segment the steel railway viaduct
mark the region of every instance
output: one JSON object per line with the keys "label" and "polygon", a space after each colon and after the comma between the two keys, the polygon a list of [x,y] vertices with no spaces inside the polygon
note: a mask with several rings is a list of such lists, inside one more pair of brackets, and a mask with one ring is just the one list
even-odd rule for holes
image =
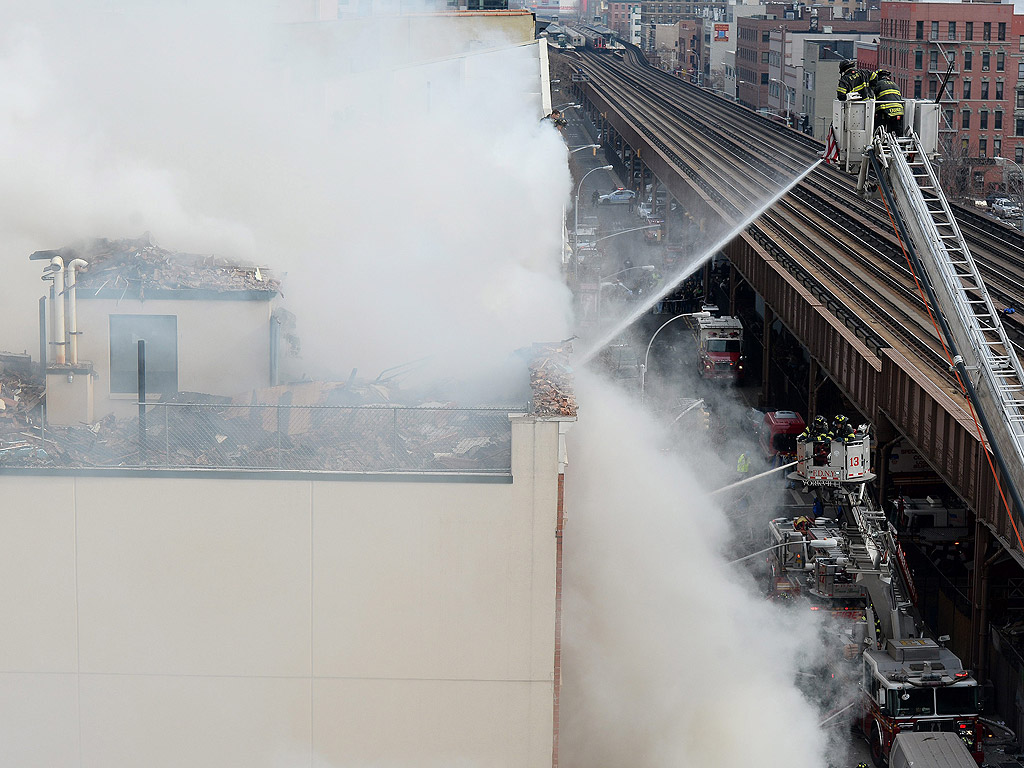
{"label": "steel railway viaduct", "polygon": [[[765,302],[764,344],[766,365],[770,355],[772,323],[779,322],[807,349],[812,361],[807,382],[808,410],[813,414],[820,387],[835,386],[876,428],[880,497],[886,497],[888,453],[896,439],[905,438],[974,512],[976,538],[969,607],[965,606],[952,639],[962,657],[970,658],[981,679],[989,672],[989,576],[1024,570],[1024,555],[995,483],[985,448],[966,402],[954,383],[923,303],[898,273],[903,257],[898,241],[877,222],[878,206],[856,197],[853,181],[822,165],[756,222],[738,234],[723,250],[730,263],[730,302],[735,300],[737,286],[744,280]],[[645,66],[634,52],[621,61],[608,55],[574,54],[554,57],[563,77],[572,76],[574,96],[590,114],[627,179],[638,169],[647,169],[695,218],[724,227],[742,222],[743,196],[751,177],[767,173],[764,165],[793,169],[790,179],[813,162],[822,145],[733,103]],[[1014,232],[962,208],[957,214],[979,262],[985,261],[992,277],[992,296],[1006,305],[1024,299],[1016,281],[1004,279],[1020,269],[1021,239]],[[861,277],[842,277],[840,263]],[[1020,327],[1007,330],[1020,339]],[[821,239],[829,228],[834,240]]]}

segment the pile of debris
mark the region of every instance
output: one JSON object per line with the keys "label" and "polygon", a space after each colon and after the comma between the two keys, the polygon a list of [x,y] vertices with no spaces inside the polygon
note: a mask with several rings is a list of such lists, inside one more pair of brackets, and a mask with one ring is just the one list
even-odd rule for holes
{"label": "pile of debris", "polygon": [[36,430],[45,389],[43,378],[37,367],[33,366],[29,355],[0,352],[0,463],[16,458],[21,462],[41,463],[48,460],[48,455],[38,439]]}
{"label": "pile of debris", "polygon": [[246,266],[216,256],[180,253],[161,248],[153,243],[148,232],[139,238],[114,240],[98,239],[51,251],[38,251],[30,258],[45,259],[60,255],[66,263],[75,258],[85,259],[89,264],[78,275],[79,288],[88,289],[87,295],[106,295],[116,298],[130,297],[144,300],[147,293],[186,290],[203,290],[218,293],[240,291],[280,293],[280,282],[256,266]]}
{"label": "pile of debris", "polygon": [[144,429],[136,418],[117,420],[111,415],[91,425],[46,428],[45,440],[33,440],[30,445],[47,447],[43,455],[13,455],[1,464],[21,466],[259,469],[342,472],[507,472],[511,465],[511,431],[506,408],[460,408],[447,401],[415,406],[326,404],[351,385],[351,399],[371,398],[380,389],[367,390],[350,382],[305,382],[260,390],[233,399],[185,392],[148,409]]}
{"label": "pile of debris", "polygon": [[529,366],[533,414],[542,417],[577,417],[577,405],[574,390],[574,381],[572,368],[569,364],[569,357],[572,352],[571,340],[555,344],[534,344],[532,348],[534,354]]}

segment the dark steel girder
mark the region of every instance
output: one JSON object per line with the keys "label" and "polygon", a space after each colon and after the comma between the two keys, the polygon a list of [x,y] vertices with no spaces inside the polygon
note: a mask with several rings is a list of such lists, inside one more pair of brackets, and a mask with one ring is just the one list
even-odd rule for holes
{"label": "dark steel girder", "polygon": [[[1024,565],[1024,559],[1000,496],[982,443],[970,414],[897,350],[888,347],[879,338],[837,317],[835,303],[822,300],[784,265],[767,251],[749,229],[732,241],[725,251],[733,265],[850,401],[876,424],[884,417],[903,435],[952,489],[961,496],[983,523],[996,533],[1001,543]],[[589,82],[580,89],[605,120],[640,156],[670,193],[697,216],[727,222],[727,218],[691,168],[680,168],[653,142],[637,117],[623,114]]]}

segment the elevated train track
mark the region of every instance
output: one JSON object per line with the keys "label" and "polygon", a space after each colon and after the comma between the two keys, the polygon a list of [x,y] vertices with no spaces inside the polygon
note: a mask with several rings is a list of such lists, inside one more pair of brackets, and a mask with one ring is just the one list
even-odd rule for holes
{"label": "elevated train track", "polygon": [[[883,204],[863,200],[855,191],[855,181],[834,167],[822,165],[742,233],[726,250],[732,263],[764,298],[771,311],[805,344],[818,365],[879,427],[879,444],[906,435],[1024,567],[1024,556],[1012,545],[1010,529],[974,427]],[[819,158],[822,143],[648,66],[629,48],[624,59],[584,52],[566,58],[566,62],[589,76],[576,86],[617,135],[631,146],[678,200],[729,226],[742,221],[748,211],[798,175]],[[956,216],[997,307],[1021,307],[1024,300],[1024,235],[967,208],[957,207]],[[1008,333],[1016,344],[1024,343],[1024,313],[1004,316]]]}

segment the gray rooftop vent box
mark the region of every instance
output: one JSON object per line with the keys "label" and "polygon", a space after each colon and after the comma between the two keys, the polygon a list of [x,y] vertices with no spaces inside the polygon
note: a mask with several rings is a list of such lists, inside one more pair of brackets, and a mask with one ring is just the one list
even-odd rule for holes
{"label": "gray rooftop vent box", "polygon": [[891,658],[898,662],[913,662],[934,661],[939,660],[940,648],[935,641],[927,638],[909,638],[901,640],[888,640],[886,649]]}

